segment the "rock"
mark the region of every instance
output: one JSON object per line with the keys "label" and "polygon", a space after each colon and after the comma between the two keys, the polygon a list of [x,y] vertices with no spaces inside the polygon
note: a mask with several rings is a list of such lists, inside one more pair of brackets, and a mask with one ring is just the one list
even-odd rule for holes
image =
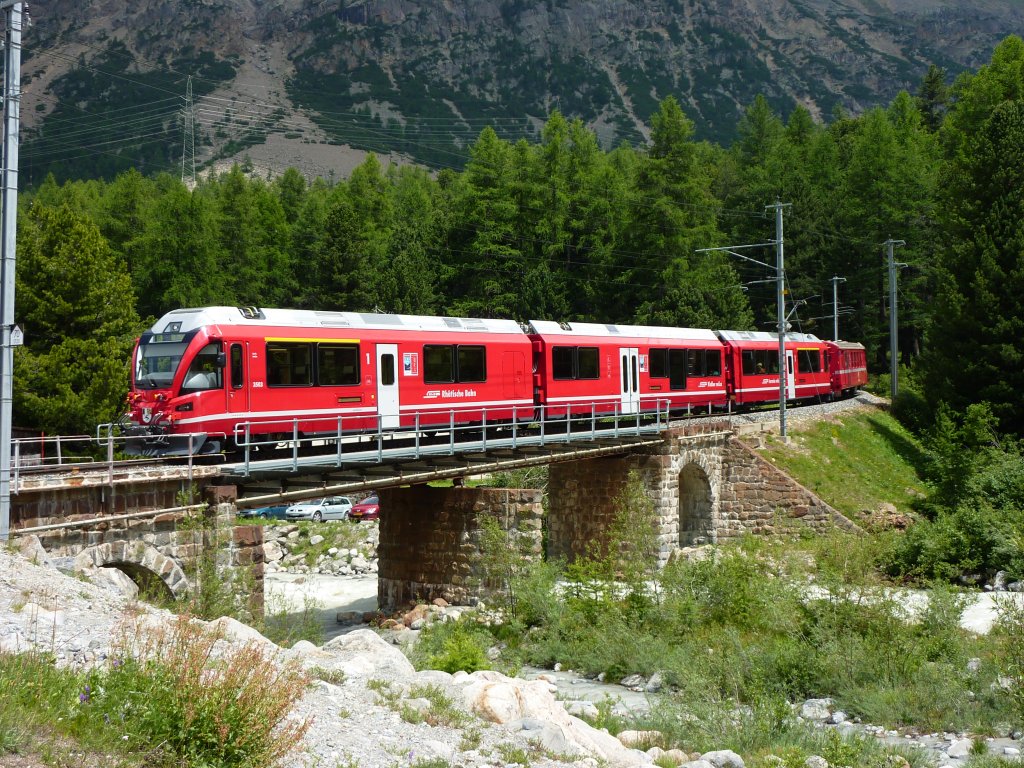
{"label": "rock", "polygon": [[254,643],[263,646],[265,650],[277,650],[278,646],[264,636],[257,630],[231,617],[223,616],[208,623],[208,627],[220,637],[232,643]]}
{"label": "rock", "polygon": [[647,682],[646,678],[643,676],[638,674],[634,674],[625,677],[620,680],[620,685],[635,691],[642,691]]}
{"label": "rock", "polygon": [[817,755],[810,755],[804,762],[804,768],[829,768],[829,762],[824,758]]}
{"label": "rock", "polygon": [[1015,757],[1021,755],[1021,749],[1014,747],[1007,746],[1003,748],[1003,755],[1010,757]]}
{"label": "rock", "polygon": [[681,764],[680,768],[716,768],[713,764],[707,761],[702,759],[691,761]]}
{"label": "rock", "polygon": [[290,653],[306,668],[321,667],[342,672],[349,678],[362,678],[377,677],[389,680],[403,679],[415,674],[415,669],[404,654],[373,631],[368,629],[357,629],[346,634],[333,638],[322,647],[311,651],[296,653],[294,648]]}
{"label": "rock", "polygon": [[52,629],[64,626],[66,619],[66,615],[64,610],[58,608],[52,610],[45,608],[34,602],[26,602],[20,612],[29,617],[29,621],[33,624],[37,636],[48,628]]}
{"label": "rock", "polygon": [[803,719],[819,722],[826,722],[830,716],[834,702],[831,698],[824,698],[820,699],[808,699],[802,703],[799,714]]}
{"label": "rock", "polygon": [[444,608],[449,606],[449,603],[445,599],[440,597],[433,598],[432,604],[437,607]]}
{"label": "rock", "polygon": [[596,705],[589,701],[564,701],[563,704],[568,712],[574,716],[592,720],[597,718],[600,714]]}
{"label": "rock", "polygon": [[313,534],[309,539],[309,543],[311,546],[315,546],[321,543],[325,540],[324,536],[320,534]]}
{"label": "rock", "polygon": [[1006,571],[1001,570],[996,572],[992,580],[991,584],[994,590],[998,591],[1002,591],[1006,590],[1008,582]]}
{"label": "rock", "polygon": [[455,752],[454,747],[443,742],[435,740],[425,740],[421,745],[425,750],[444,761],[449,762],[453,759]]}
{"label": "rock", "polygon": [[665,759],[675,761],[677,766],[688,761],[688,755],[680,749],[674,748],[664,752],[663,756]]}
{"label": "rock", "polygon": [[33,534],[19,538],[18,546],[18,550],[23,557],[36,565],[45,566],[49,565],[49,558],[38,537]]}
{"label": "rock", "polygon": [[635,748],[646,749],[651,746],[660,744],[664,742],[664,737],[661,732],[654,730],[624,730],[616,736],[623,745],[629,748]]}
{"label": "rock", "polygon": [[511,731],[521,730],[528,732],[530,741],[538,745],[550,753],[562,755],[579,756],[585,754],[580,748],[571,741],[565,729],[560,726],[533,718],[527,718],[506,723],[506,728]]}
{"label": "rock", "polygon": [[299,640],[292,646],[292,650],[298,653],[306,653],[318,650],[316,645],[307,640]]}
{"label": "rock", "polygon": [[422,716],[428,712],[432,706],[430,701],[425,698],[410,698],[404,700],[402,703],[403,707],[407,707]]}
{"label": "rock", "polygon": [[965,738],[956,741],[951,744],[947,751],[947,756],[951,758],[965,758],[969,756],[973,747],[973,740]]}
{"label": "rock", "polygon": [[89,568],[83,573],[90,581],[130,600],[135,600],[139,593],[139,587],[129,576],[119,569],[112,567]]}
{"label": "rock", "polygon": [[663,687],[663,676],[661,672],[656,672],[648,679],[644,690],[648,693],[658,693]]}
{"label": "rock", "polygon": [[363,613],[358,611],[345,611],[336,613],[336,622],[340,624],[355,624],[362,623],[363,617]]}
{"label": "rock", "polygon": [[285,556],[285,552],[279,541],[274,540],[263,544],[262,546],[265,562],[270,563],[282,560]]}
{"label": "rock", "polygon": [[966,667],[968,672],[972,674],[976,674],[980,671],[981,667],[981,659],[976,657],[968,660]]}
{"label": "rock", "polygon": [[1017,581],[1007,584],[1007,590],[1013,592],[1024,592],[1024,581]]}
{"label": "rock", "polygon": [[28,651],[33,645],[16,630],[13,634],[8,634],[0,638],[0,653],[7,653],[14,654]]}
{"label": "rock", "polygon": [[403,615],[402,622],[406,627],[411,627],[414,622],[418,620],[424,620],[429,614],[428,609],[426,605],[417,605],[411,610]]}
{"label": "rock", "polygon": [[846,713],[838,710],[831,714],[827,721],[830,724],[836,725],[844,723],[848,719]]}
{"label": "rock", "polygon": [[709,763],[717,768],[746,768],[743,759],[736,753],[730,750],[718,750],[705,753],[701,755],[700,759]]}
{"label": "rock", "polygon": [[[572,749],[551,750],[564,754],[583,755],[595,758],[612,766],[633,766],[645,764],[648,758],[644,753],[626,748],[617,739],[606,732],[598,730],[568,714],[563,705],[556,700],[550,685],[542,681],[526,681],[509,678],[494,671],[479,671],[458,680],[465,684],[463,695],[467,708],[485,720],[500,724],[509,724],[518,721],[536,721],[545,724],[540,730],[542,734],[548,734],[552,740],[564,740]],[[557,737],[554,728],[562,729]]]}
{"label": "rock", "polygon": [[423,628],[426,624],[426,620],[422,617],[414,620],[409,624],[409,629],[415,630],[419,630]]}

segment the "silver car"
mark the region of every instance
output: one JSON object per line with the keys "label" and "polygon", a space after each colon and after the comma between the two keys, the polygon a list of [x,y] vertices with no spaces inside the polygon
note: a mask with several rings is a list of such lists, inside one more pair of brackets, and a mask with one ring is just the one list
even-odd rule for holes
{"label": "silver car", "polygon": [[286,518],[290,520],[311,520],[315,521],[330,520],[342,520],[347,519],[353,504],[349,497],[341,496],[336,496],[304,501],[288,507],[285,513]]}

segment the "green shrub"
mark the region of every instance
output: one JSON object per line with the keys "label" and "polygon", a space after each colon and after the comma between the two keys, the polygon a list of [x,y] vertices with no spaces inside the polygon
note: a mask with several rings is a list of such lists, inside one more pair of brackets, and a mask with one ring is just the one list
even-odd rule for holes
{"label": "green shrub", "polygon": [[262,648],[252,643],[224,656],[215,657],[213,652],[217,637],[186,617],[179,617],[169,630],[141,631],[122,642],[122,659],[105,670],[94,672],[89,678],[96,687],[102,686],[114,709],[105,713],[111,717],[130,712],[132,725],[128,735],[142,744],[161,744],[186,764],[223,766],[271,764],[287,754],[302,737],[311,722],[290,721],[285,718],[306,687],[308,679],[292,665],[279,666]]}
{"label": "green shrub", "polygon": [[471,672],[493,668],[487,657],[487,650],[491,643],[491,636],[487,630],[468,619],[464,618],[454,622],[432,622],[423,629],[412,653],[412,660],[417,669],[436,669],[453,673],[460,670]]}

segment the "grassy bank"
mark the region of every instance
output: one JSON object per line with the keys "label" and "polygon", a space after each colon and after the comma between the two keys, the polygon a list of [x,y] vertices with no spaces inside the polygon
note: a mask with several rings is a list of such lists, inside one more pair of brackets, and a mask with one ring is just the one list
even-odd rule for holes
{"label": "grassy bank", "polygon": [[763,455],[845,515],[856,521],[866,521],[884,505],[892,505],[900,513],[909,513],[912,502],[926,494],[929,489],[922,477],[925,454],[919,441],[888,413],[881,410],[849,410],[827,420],[794,423],[790,430],[790,441],[787,445],[777,436],[769,436]]}

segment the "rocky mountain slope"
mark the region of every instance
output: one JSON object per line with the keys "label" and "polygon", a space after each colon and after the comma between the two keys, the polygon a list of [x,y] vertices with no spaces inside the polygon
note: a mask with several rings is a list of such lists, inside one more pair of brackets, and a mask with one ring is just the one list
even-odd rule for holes
{"label": "rocky mountain slope", "polygon": [[701,136],[725,143],[733,137],[741,110],[760,92],[783,114],[800,103],[825,120],[838,108],[853,112],[886,102],[900,89],[914,90],[932,62],[954,73],[986,61],[994,44],[1008,34],[1024,32],[1024,6],[1007,0],[845,0],[581,0],[447,0],[431,3],[402,0],[145,0],[127,5],[103,0],[54,0],[32,9],[36,26],[26,35],[25,170],[31,182],[49,170],[65,175],[112,174],[133,163],[144,172],[179,167],[187,138],[181,117],[188,75],[192,75],[196,156],[199,162],[248,155],[271,169],[297,164],[312,173],[344,172],[354,159],[341,160],[339,147],[399,154],[439,167],[461,167],[469,144],[488,123],[508,138],[533,137],[553,108],[586,121],[607,144],[645,141],[649,117],[664,96],[678,97]]}

